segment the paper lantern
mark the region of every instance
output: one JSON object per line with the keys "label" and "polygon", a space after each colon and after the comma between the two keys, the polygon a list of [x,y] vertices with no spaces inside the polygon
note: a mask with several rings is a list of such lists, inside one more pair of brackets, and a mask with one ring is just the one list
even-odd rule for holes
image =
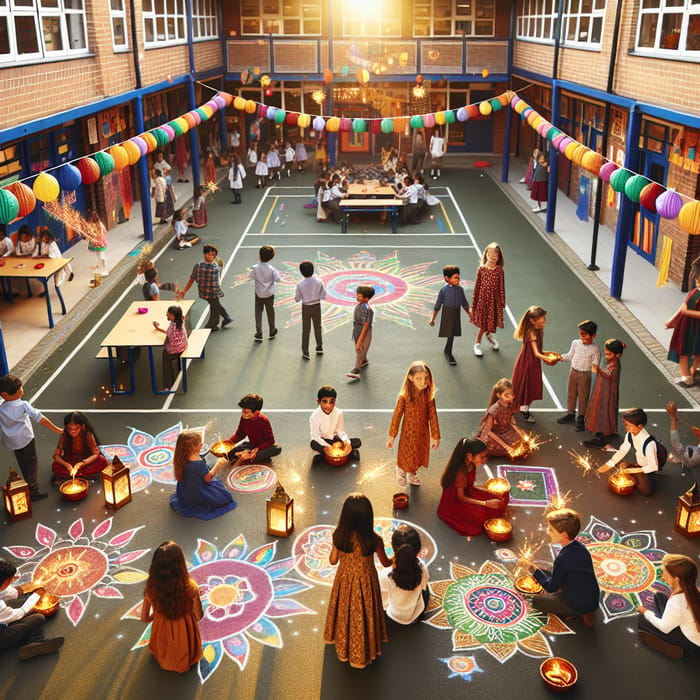
{"label": "paper lantern", "polygon": [[575,143],[573,139],[568,136],[566,136],[559,142],[558,151],[564,154],[566,152],[566,148],[572,143]]}
{"label": "paper lantern", "polygon": [[521,99],[516,104],[514,108],[516,112],[517,113],[521,115],[522,115],[523,111],[529,107],[528,103]]}
{"label": "paper lantern", "polygon": [[159,127],[166,134],[168,138],[168,142],[172,141],[176,137],[176,132],[170,124],[164,124]]}
{"label": "paper lantern", "polygon": [[502,109],[503,105],[500,100],[501,99],[495,98],[489,101],[492,111],[498,111]]}
{"label": "paper lantern", "polygon": [[128,164],[132,165],[136,164],[142,155],[140,150],[136,143],[133,142],[133,140],[128,140],[123,142],[121,146],[127,154],[128,158]]}
{"label": "paper lantern", "polygon": [[468,113],[466,107],[459,107],[456,113],[456,117],[458,121],[463,122],[467,121],[469,117],[468,118]]}
{"label": "paper lantern", "polygon": [[184,120],[188,127],[188,129],[192,129],[196,127],[197,123],[195,119],[190,113],[185,113],[187,114],[182,115],[182,119]]}
{"label": "paper lantern", "polygon": [[418,129],[422,127],[423,127],[423,121],[421,116],[416,115],[411,117],[409,123],[412,129]]}
{"label": "paper lantern", "polygon": [[201,124],[202,120],[202,114],[200,113],[195,109],[196,110],[190,110],[187,114],[192,115],[190,116],[194,119],[195,125],[197,125]]}
{"label": "paper lantern", "polygon": [[643,188],[640,194],[639,201],[644,208],[653,213],[657,212],[656,202],[660,195],[665,192],[665,188],[657,182],[652,182]]}
{"label": "paper lantern", "polygon": [[322,116],[316,116],[313,120],[313,129],[319,132],[323,131],[326,127],[326,123]]}
{"label": "paper lantern", "polygon": [[113,172],[115,165],[114,160],[110,154],[104,151],[100,151],[94,155],[94,159],[98,166],[100,171],[100,175],[104,176],[112,172]]}
{"label": "paper lantern", "polygon": [[370,72],[366,69],[362,68],[357,71],[357,81],[362,85],[368,83],[370,78]]}
{"label": "paper lantern", "polygon": [[181,126],[183,134],[190,130],[190,126],[186,119],[185,119],[183,115],[179,117],[174,120]]}
{"label": "paper lantern", "polygon": [[556,137],[563,133],[557,128],[550,124],[548,129],[544,137],[552,143]]}
{"label": "paper lantern", "polygon": [[0,187],[0,224],[8,224],[19,216],[20,206],[17,197],[10,191]]}
{"label": "paper lantern", "polygon": [[357,118],[352,120],[352,131],[356,133],[364,133],[367,129],[367,122],[363,119]]}
{"label": "paper lantern", "polygon": [[326,126],[327,132],[337,132],[340,127],[340,118],[336,117],[330,117],[327,122]]}
{"label": "paper lantern", "polygon": [[479,104],[478,109],[480,114],[484,116],[488,116],[492,113],[492,109],[491,105],[488,101],[484,101]]}
{"label": "paper lantern", "polygon": [[433,128],[435,125],[435,116],[432,112],[428,114],[424,115],[423,119],[424,125],[427,128]]}
{"label": "paper lantern", "polygon": [[370,133],[375,134],[381,134],[381,120],[377,119],[371,119],[369,122],[369,129]]}
{"label": "paper lantern", "polygon": [[329,68],[327,68],[324,72],[324,82],[325,84],[329,84],[333,81],[334,77],[333,71]]}
{"label": "paper lantern", "polygon": [[445,124],[446,122],[446,114],[444,111],[440,111],[435,114],[435,122],[436,124],[441,126]]}
{"label": "paper lantern", "polygon": [[499,102],[502,108],[508,105],[511,98],[512,92],[508,91],[495,98],[499,101]]}
{"label": "paper lantern", "polygon": [[542,120],[537,127],[537,131],[542,137],[546,138],[548,132],[551,127],[551,124],[545,120]]}
{"label": "paper lantern", "polygon": [[16,181],[7,186],[7,188],[17,199],[19,206],[18,218],[23,218],[33,211],[36,206],[36,198],[32,189],[22,182]]}
{"label": "paper lantern", "polygon": [[285,122],[287,125],[294,126],[298,124],[299,114],[295,112],[287,112],[285,118]]}
{"label": "paper lantern", "polygon": [[534,125],[536,119],[541,119],[541,115],[534,109],[530,109],[527,114],[523,113],[525,117],[528,124]]}
{"label": "paper lantern", "polygon": [[601,166],[599,174],[600,179],[605,182],[609,182],[612,175],[619,167],[617,164],[611,161],[607,161]]}
{"label": "paper lantern", "polygon": [[450,110],[445,112],[445,120],[447,124],[451,124],[455,123],[456,116],[454,110]]}
{"label": "paper lantern", "polygon": [[515,95],[510,99],[510,104],[513,109],[515,109],[517,104],[523,100],[516,95]]}
{"label": "paper lantern", "polygon": [[476,119],[480,117],[481,113],[478,104],[473,104],[466,107],[468,119]]}
{"label": "paper lantern", "polygon": [[120,171],[129,165],[129,158],[125,149],[120,145],[115,145],[107,151],[114,161],[114,171]]}
{"label": "paper lantern", "polygon": [[157,149],[158,143],[155,137],[150,133],[146,132],[139,135],[139,136],[143,141],[146,145],[146,153],[150,153]]}
{"label": "paper lantern", "polygon": [[584,169],[596,175],[598,175],[604,162],[604,159],[602,155],[589,149],[582,159],[581,164]]}
{"label": "paper lantern", "polygon": [[212,100],[217,106],[219,110],[223,109],[232,102],[233,96],[227,93],[217,93]]}
{"label": "paper lantern", "polygon": [[581,144],[574,150],[572,160],[575,163],[580,166],[582,163],[583,156],[591,150]]}
{"label": "paper lantern", "polygon": [[[186,130],[178,119],[175,119],[168,123],[168,125],[172,130],[174,135],[173,139],[178,137],[184,134]],[[186,128],[186,122],[185,125]]]}
{"label": "paper lantern", "polygon": [[277,108],[273,106],[268,106],[266,109],[265,113],[265,117],[269,120],[274,121],[276,112],[277,112]]}
{"label": "paper lantern", "polygon": [[250,114],[254,114],[257,110],[257,105],[255,101],[251,100],[247,100],[245,105],[245,109],[246,113]]}
{"label": "paper lantern", "polygon": [[624,188],[624,192],[628,199],[636,203],[639,203],[642,189],[647,185],[650,184],[650,180],[641,175],[637,174],[629,178],[626,182]]}
{"label": "paper lantern", "polygon": [[678,220],[679,224],[684,231],[691,235],[696,235],[700,234],[700,202],[696,200],[693,200],[683,205],[679,213]]}
{"label": "paper lantern", "polygon": [[406,133],[409,125],[409,121],[408,117],[397,117],[393,119],[394,125],[394,133]]}
{"label": "paper lantern", "polygon": [[[80,171],[75,165],[69,163],[62,166],[55,172],[60,185],[60,189],[64,191],[75,191],[82,183],[82,177]],[[130,144],[138,151],[138,157],[140,157],[140,153],[134,144]]]}
{"label": "paper lantern", "polygon": [[383,118],[380,125],[381,127],[381,131],[386,134],[394,132],[393,131],[394,126],[392,118]]}
{"label": "paper lantern", "polygon": [[[56,200],[60,193],[60,187],[56,178],[51,175],[42,172],[38,175],[33,184],[33,191],[37,199],[44,202],[48,202]],[[99,168],[95,162],[91,161],[97,171],[97,176],[99,179]]]}
{"label": "paper lantern", "polygon": [[267,105],[263,104],[258,104],[257,107],[257,116],[260,118],[267,118],[267,111],[268,109]]}
{"label": "paper lantern", "polygon": [[562,139],[567,138],[565,133],[560,132],[560,133],[555,136],[552,140],[552,144],[557,150],[561,150],[559,149]]}
{"label": "paper lantern", "polygon": [[200,123],[207,120],[211,117],[213,113],[210,108],[208,108],[205,106],[195,108],[194,113],[200,117]]}
{"label": "paper lantern", "polygon": [[245,110],[246,106],[246,100],[240,96],[236,96],[233,101],[233,105],[234,109],[241,111]]}
{"label": "paper lantern", "polygon": [[303,113],[299,115],[297,123],[300,128],[304,129],[309,127],[311,122],[311,117],[307,114]]}
{"label": "paper lantern", "polygon": [[614,171],[610,177],[610,186],[617,192],[623,192],[627,181],[632,177],[632,173],[624,168],[619,168]]}
{"label": "paper lantern", "polygon": [[169,135],[162,127],[158,127],[150,132],[156,139],[159,148],[164,148],[170,141]]}
{"label": "paper lantern", "polygon": [[339,131],[344,132],[350,132],[352,129],[351,119],[344,117],[340,119]]}
{"label": "paper lantern", "polygon": [[656,201],[656,211],[662,218],[673,219],[677,218],[683,205],[683,200],[675,190],[668,189],[658,197]]}
{"label": "paper lantern", "polygon": [[567,159],[573,161],[573,156],[575,151],[581,144],[575,141],[571,140],[566,146],[564,150],[564,154]]}
{"label": "paper lantern", "polygon": [[92,158],[86,157],[79,160],[76,165],[80,172],[83,184],[93,184],[99,180],[100,176],[100,168],[97,162]]}

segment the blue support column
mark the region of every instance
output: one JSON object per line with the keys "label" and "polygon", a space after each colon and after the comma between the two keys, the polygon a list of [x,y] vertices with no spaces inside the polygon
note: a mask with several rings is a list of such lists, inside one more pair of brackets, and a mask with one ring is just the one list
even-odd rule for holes
{"label": "blue support column", "polygon": [[[195,189],[201,185],[200,162],[199,142],[197,130],[192,128],[189,132],[190,136],[190,158],[192,170],[193,185]],[[191,111],[197,107],[194,85],[194,78],[190,74],[188,85],[188,94]]]}
{"label": "blue support column", "polygon": [[[625,196],[621,195],[613,255],[610,288],[610,293],[613,298],[620,299],[622,292],[627,250],[634,224],[634,217],[636,205]],[[626,149],[624,167],[636,173],[639,160],[639,141],[642,115],[635,105],[630,109],[628,119],[628,127],[626,137]]]}
{"label": "blue support column", "polygon": [[512,113],[513,112],[509,104],[506,108],[506,121],[503,158],[501,177],[502,182],[508,182],[511,135]]}
{"label": "blue support column", "polygon": [[[558,191],[558,160],[559,152],[550,142],[549,147],[548,159],[550,170],[548,184],[548,199],[545,226],[545,230],[548,234],[554,232],[556,210],[556,206]],[[560,105],[561,89],[557,81],[555,79],[552,83],[551,105],[552,115],[551,124],[558,126],[560,119]]]}
{"label": "blue support column", "polygon": [[5,376],[3,375],[9,374],[9,367],[5,349],[3,333],[2,332],[2,323],[0,320],[0,376]]}
{"label": "blue support column", "polygon": [[[151,214],[150,174],[148,156],[143,156],[138,160],[137,164],[139,180],[139,194],[141,202],[141,210],[144,240],[149,241],[153,241],[153,218]],[[133,101],[134,116],[136,129],[137,134],[143,133],[145,129],[143,111],[142,95],[137,95]]]}

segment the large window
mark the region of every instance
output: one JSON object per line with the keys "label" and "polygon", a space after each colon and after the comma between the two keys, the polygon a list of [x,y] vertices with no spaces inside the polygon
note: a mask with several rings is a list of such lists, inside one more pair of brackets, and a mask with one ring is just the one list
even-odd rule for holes
{"label": "large window", "polygon": [[114,49],[124,49],[128,48],[127,32],[126,25],[126,14],[124,4],[125,0],[110,0],[110,14]]}
{"label": "large window", "polygon": [[566,44],[577,44],[599,48],[601,43],[604,16],[605,12],[605,0],[568,0],[562,35],[562,41]]}
{"label": "large window", "polygon": [[84,0],[0,0],[0,62],[5,63],[69,56],[87,53],[86,23]]}
{"label": "large window", "polygon": [[218,38],[218,25],[216,0],[192,0],[192,8],[193,40]]}
{"label": "large window", "polygon": [[414,0],[414,36],[494,36],[495,8],[495,0]]}
{"label": "large window", "polygon": [[359,0],[354,2],[342,3],[342,12],[343,26],[342,33],[344,37],[401,37],[401,0]]}
{"label": "large window", "polygon": [[637,37],[635,50],[645,53],[657,52],[661,55],[686,56],[696,58],[700,56],[700,0],[642,0],[639,16]]}
{"label": "large window", "polygon": [[256,34],[291,35],[321,35],[321,0],[241,0],[241,30],[244,35]]}
{"label": "large window", "polygon": [[186,27],[185,0],[143,0],[144,44],[151,47],[171,43],[183,43],[187,38]]}
{"label": "large window", "polygon": [[516,35],[520,38],[553,41],[556,27],[557,5],[557,0],[521,0],[518,11]]}

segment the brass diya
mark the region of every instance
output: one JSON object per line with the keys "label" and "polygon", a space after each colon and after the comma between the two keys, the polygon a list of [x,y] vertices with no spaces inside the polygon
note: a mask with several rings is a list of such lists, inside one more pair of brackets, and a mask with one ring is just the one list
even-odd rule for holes
{"label": "brass diya", "polygon": [[508,481],[503,478],[497,477],[495,478],[490,478],[485,482],[484,487],[489,493],[498,498],[505,498],[510,493],[511,487]]}
{"label": "brass diya", "polygon": [[504,542],[510,540],[512,533],[512,524],[504,518],[492,518],[485,521],[484,525],[484,529],[488,538],[492,541],[497,542]]}
{"label": "brass diya", "polygon": [[538,581],[530,574],[525,574],[515,578],[514,585],[517,591],[526,595],[533,595],[542,593],[544,589]]}
{"label": "brass diya", "polygon": [[544,359],[545,357],[544,362],[548,365],[552,366],[560,359],[561,355],[555,352],[543,352]]}
{"label": "brass diya", "polygon": [[610,490],[617,495],[624,496],[630,495],[634,492],[635,480],[629,475],[622,471],[617,471],[609,477],[608,483]]}
{"label": "brass diya", "polygon": [[406,509],[408,507],[410,499],[408,494],[403,492],[399,492],[394,494],[392,498],[394,508],[398,510]]}
{"label": "brass diya", "polygon": [[210,446],[209,450],[212,454],[218,458],[222,458],[223,457],[227,458],[231,450],[235,447],[234,443],[228,440],[224,440],[216,442]]}
{"label": "brass diya", "polygon": [[60,602],[60,598],[52,593],[44,592],[34,607],[33,610],[47,617],[54,615],[58,610]]}
{"label": "brass diya", "polygon": [[348,462],[352,449],[351,445],[341,442],[335,442],[334,444],[328,445],[324,448],[324,456],[327,463],[333,466],[342,466]]}
{"label": "brass diya", "polygon": [[84,499],[87,495],[89,485],[87,480],[80,478],[73,478],[62,483],[59,488],[61,494],[65,501],[76,501]]}
{"label": "brass diya", "polygon": [[540,675],[543,681],[548,688],[554,691],[563,691],[567,690],[575,685],[578,679],[578,672],[575,666],[569,661],[560,657],[552,657],[543,661],[540,667]]}

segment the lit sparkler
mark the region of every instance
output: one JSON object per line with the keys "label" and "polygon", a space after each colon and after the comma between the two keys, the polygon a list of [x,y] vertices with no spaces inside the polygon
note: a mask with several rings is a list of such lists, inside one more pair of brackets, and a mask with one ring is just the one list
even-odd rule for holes
{"label": "lit sparkler", "polygon": [[597,471],[597,467],[596,467],[590,463],[592,458],[589,452],[584,455],[571,449],[568,453],[571,458],[574,465],[578,468],[582,470],[582,474],[584,478],[594,473],[600,480],[600,476]]}
{"label": "lit sparkler", "polygon": [[357,484],[360,485],[369,482],[375,481],[381,477],[388,476],[390,475],[394,468],[395,463],[393,459],[386,459],[379,463],[374,467],[363,471],[359,478],[357,480]]}
{"label": "lit sparkler", "polygon": [[510,459],[526,459],[533,453],[538,450],[541,445],[545,442],[538,433],[524,433],[520,442],[508,450]]}
{"label": "lit sparkler", "polygon": [[582,495],[572,496],[571,491],[567,491],[564,493],[559,493],[551,497],[548,504],[545,509],[545,513],[566,508],[568,508],[571,502]]}

